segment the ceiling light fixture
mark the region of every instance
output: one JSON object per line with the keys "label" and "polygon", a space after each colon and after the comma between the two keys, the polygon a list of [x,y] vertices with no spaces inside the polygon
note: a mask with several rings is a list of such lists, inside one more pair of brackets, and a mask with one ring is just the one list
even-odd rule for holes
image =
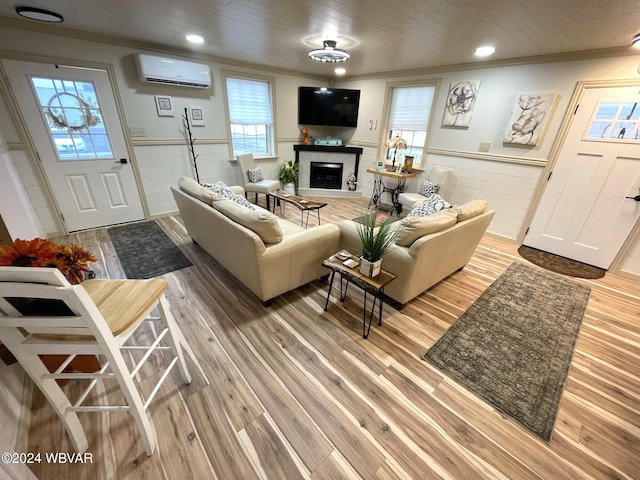
{"label": "ceiling light fixture", "polygon": [[640,33],[637,33],[632,40],[632,44],[635,48],[636,47],[640,48]]}
{"label": "ceiling light fixture", "polygon": [[349,53],[342,49],[336,48],[336,41],[332,40],[323,40],[323,48],[311,50],[308,54],[309,58],[324,63],[329,62],[334,63],[347,61],[350,57]]}
{"label": "ceiling light fixture", "polygon": [[204,39],[202,36],[194,34],[189,34],[185,36],[186,40],[192,43],[196,44],[200,44],[204,43]]}
{"label": "ceiling light fixture", "polygon": [[42,9],[29,7],[16,7],[15,10],[17,14],[23,17],[30,19],[44,22],[57,23],[63,22],[63,17],[60,15],[54,12]]}
{"label": "ceiling light fixture", "polygon": [[334,71],[336,75],[344,75],[346,73],[346,69],[341,67],[339,67],[334,70]]}
{"label": "ceiling light fixture", "polygon": [[479,57],[484,57],[492,55],[495,51],[495,47],[491,46],[480,46],[482,47],[478,47],[475,51],[475,55]]}

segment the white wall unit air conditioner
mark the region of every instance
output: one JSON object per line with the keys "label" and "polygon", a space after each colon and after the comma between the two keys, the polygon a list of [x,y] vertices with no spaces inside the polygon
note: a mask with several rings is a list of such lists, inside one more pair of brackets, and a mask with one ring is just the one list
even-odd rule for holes
{"label": "white wall unit air conditioner", "polygon": [[135,54],[138,67],[139,77],[141,81],[148,82],[200,88],[209,88],[211,85],[211,73],[208,65],[187,61],[168,58],[145,54]]}

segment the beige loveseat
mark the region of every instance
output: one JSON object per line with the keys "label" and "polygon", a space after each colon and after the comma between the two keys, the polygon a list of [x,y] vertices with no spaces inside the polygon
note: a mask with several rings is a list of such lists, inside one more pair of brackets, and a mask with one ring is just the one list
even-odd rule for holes
{"label": "beige loveseat", "polygon": [[[316,279],[327,275],[327,270],[321,266],[322,262],[338,250],[340,231],[336,224],[327,224],[307,229],[278,217],[258,206],[250,210],[225,198],[221,198],[192,179],[181,179],[178,188],[170,187],[189,235],[202,248],[264,302]],[[236,194],[244,195],[243,187],[230,187]]]}
{"label": "beige loveseat", "polygon": [[[406,217],[397,223],[397,228],[403,227],[403,231],[390,250],[383,258],[382,268],[397,275],[397,278],[385,287],[385,294],[402,306],[415,297],[454,272],[463,268],[470,259],[493,217],[494,211],[486,211],[487,201],[476,200],[466,204],[441,211],[426,217]],[[356,230],[356,224],[352,219],[338,223],[341,233],[340,247],[349,251],[356,256],[362,253]]]}

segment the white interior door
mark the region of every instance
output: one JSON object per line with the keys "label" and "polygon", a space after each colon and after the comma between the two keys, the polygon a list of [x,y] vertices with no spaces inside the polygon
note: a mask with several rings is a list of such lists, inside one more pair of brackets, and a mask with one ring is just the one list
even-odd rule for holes
{"label": "white interior door", "polygon": [[626,197],[634,197],[640,193],[640,85],[631,87],[590,88],[585,90],[529,231],[524,241],[525,245],[606,269],[609,267],[640,215],[640,202]]}
{"label": "white interior door", "polygon": [[69,232],[144,219],[144,213],[133,171],[128,159],[128,153],[108,74],[105,70],[82,69],[46,64],[2,60],[11,86],[17,98],[58,204]]}

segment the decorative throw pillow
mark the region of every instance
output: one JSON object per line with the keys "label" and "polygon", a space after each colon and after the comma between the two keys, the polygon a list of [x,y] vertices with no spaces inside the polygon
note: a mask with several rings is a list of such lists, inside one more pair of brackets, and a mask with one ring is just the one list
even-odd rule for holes
{"label": "decorative throw pillow", "polygon": [[418,193],[426,197],[428,197],[432,194],[436,194],[438,190],[438,185],[428,180],[424,179],[423,179],[420,184],[418,191]]}
{"label": "decorative throw pillow", "polygon": [[248,176],[249,180],[253,183],[258,182],[263,180],[263,177],[260,166],[255,166],[257,167],[248,170]]}
{"label": "decorative throw pillow", "polygon": [[426,216],[434,213],[444,209],[450,208],[453,206],[437,194],[433,193],[426,198],[421,204],[409,212],[408,217],[417,216]]}
{"label": "decorative throw pillow", "polygon": [[251,210],[255,210],[253,206],[249,201],[242,196],[237,194],[230,189],[227,185],[220,181],[215,182],[217,183],[212,184],[208,183],[203,185],[219,195]]}

